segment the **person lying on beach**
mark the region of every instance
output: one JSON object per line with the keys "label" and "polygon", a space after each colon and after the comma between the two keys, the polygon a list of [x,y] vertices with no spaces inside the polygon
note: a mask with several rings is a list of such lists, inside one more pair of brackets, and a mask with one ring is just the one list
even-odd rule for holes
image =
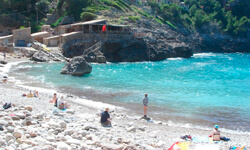
{"label": "person lying on beach", "polygon": [[109,112],[109,108],[106,108],[105,111],[100,114],[101,118],[101,120],[100,120],[103,127],[112,127],[111,123],[110,119],[111,120]]}
{"label": "person lying on beach", "polygon": [[57,108],[61,109],[65,109],[69,108],[69,106],[67,102],[68,101],[65,101],[63,96],[61,96],[61,97],[57,102]]}

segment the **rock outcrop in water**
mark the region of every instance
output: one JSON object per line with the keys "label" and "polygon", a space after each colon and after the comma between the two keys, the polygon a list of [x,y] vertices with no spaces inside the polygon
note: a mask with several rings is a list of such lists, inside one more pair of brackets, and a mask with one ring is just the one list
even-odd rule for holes
{"label": "rock outcrop in water", "polygon": [[41,51],[39,51],[33,54],[35,55],[32,56],[32,60],[39,62],[46,62],[50,61],[50,57],[49,54],[47,54]]}
{"label": "rock outcrop in water", "polygon": [[90,74],[92,71],[92,66],[88,63],[86,61],[83,56],[79,56],[75,57],[68,63],[63,67],[60,73],[63,74],[69,74],[75,76],[81,76],[85,74]]}

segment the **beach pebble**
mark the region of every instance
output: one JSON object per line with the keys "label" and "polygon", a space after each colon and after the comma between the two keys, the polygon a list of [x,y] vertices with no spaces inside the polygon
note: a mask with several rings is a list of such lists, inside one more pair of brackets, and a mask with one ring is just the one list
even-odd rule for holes
{"label": "beach pebble", "polygon": [[61,123],[60,121],[59,125],[62,126],[60,127],[64,129],[68,126],[67,125],[66,123],[62,121]]}
{"label": "beach pebble", "polygon": [[47,136],[46,140],[50,142],[55,142],[55,137],[51,136]]}
{"label": "beach pebble", "polygon": [[20,118],[16,116],[11,116],[12,120],[16,121],[20,120]]}
{"label": "beach pebble", "polygon": [[0,140],[0,145],[2,146],[6,146],[7,144],[5,140]]}
{"label": "beach pebble", "polygon": [[86,143],[84,144],[90,145],[94,145],[96,143],[94,141],[88,140],[84,142]]}
{"label": "beach pebble", "polygon": [[25,119],[26,116],[22,113],[16,113],[15,115],[21,119]]}
{"label": "beach pebble", "polygon": [[64,132],[65,137],[67,135],[71,135],[75,132],[71,129],[66,129]]}
{"label": "beach pebble", "polygon": [[156,121],[153,123],[158,124],[162,124],[162,121]]}
{"label": "beach pebble", "polygon": [[17,138],[21,138],[24,133],[21,131],[15,131],[13,134],[13,135],[17,140]]}
{"label": "beach pebble", "polygon": [[10,126],[9,126],[5,129],[7,129],[7,131],[12,133],[15,129],[14,127]]}
{"label": "beach pebble", "polygon": [[144,128],[146,127],[139,127],[138,130],[143,131],[147,130]]}
{"label": "beach pebble", "polygon": [[31,146],[33,145],[29,145],[25,143],[24,143],[20,145],[20,148],[25,150],[26,149],[33,147]]}
{"label": "beach pebble", "polygon": [[132,127],[127,128],[127,132],[136,132],[136,128],[134,126],[130,126]]}
{"label": "beach pebble", "polygon": [[89,134],[87,131],[83,130],[80,130],[82,131],[79,131],[79,135],[80,133],[83,137],[87,137],[85,136]]}
{"label": "beach pebble", "polygon": [[10,145],[10,141],[9,144],[8,142],[9,146],[14,148],[15,150],[16,148],[16,146],[13,141],[13,144],[12,141]]}
{"label": "beach pebble", "polygon": [[164,145],[164,142],[162,141],[158,141],[156,145],[158,147],[160,147]]}
{"label": "beach pebble", "polygon": [[25,110],[32,111],[33,111],[33,107],[29,105],[27,105],[26,107],[25,105]]}
{"label": "beach pebble", "polygon": [[36,137],[38,135],[36,133],[32,132],[31,132],[28,134],[32,137]]}
{"label": "beach pebble", "polygon": [[57,145],[57,150],[70,150],[71,148],[69,145],[64,142],[58,142]]}
{"label": "beach pebble", "polygon": [[11,140],[11,139],[15,139],[13,140],[17,139],[10,133],[8,133],[5,135],[5,139],[7,142]]}
{"label": "beach pebble", "polygon": [[9,146],[4,148],[7,150],[15,150],[17,149],[11,146]]}
{"label": "beach pebble", "polygon": [[6,121],[12,121],[12,118],[8,116],[4,116],[3,119]]}
{"label": "beach pebble", "polygon": [[73,114],[72,115],[76,112],[72,109],[67,109],[65,112],[69,114]]}
{"label": "beach pebble", "polygon": [[79,145],[80,147],[81,143],[79,140],[74,139],[70,139],[65,142],[66,143],[70,145],[72,144]]}
{"label": "beach pebble", "polygon": [[88,140],[92,140],[94,138],[90,135],[87,135],[86,138]]}
{"label": "beach pebble", "polygon": [[118,150],[122,150],[123,149],[123,145],[117,145],[109,143],[106,143],[102,142],[101,144],[100,142],[100,147],[103,149]]}
{"label": "beach pebble", "polygon": [[130,127],[134,125],[134,122],[129,122],[127,125]]}
{"label": "beach pebble", "polygon": [[8,122],[4,120],[0,120],[0,124],[3,126],[5,126],[9,123]]}

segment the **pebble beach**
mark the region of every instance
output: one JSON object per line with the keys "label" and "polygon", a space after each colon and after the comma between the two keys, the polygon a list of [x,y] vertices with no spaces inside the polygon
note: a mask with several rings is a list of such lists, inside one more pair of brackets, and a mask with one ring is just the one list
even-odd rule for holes
{"label": "pebble beach", "polygon": [[[208,141],[187,141],[180,139],[180,136],[187,135],[191,135],[191,137],[207,137],[211,134],[213,127],[209,130],[186,127],[171,126],[164,122],[159,120],[148,121],[136,116],[132,116],[121,108],[111,105],[97,102],[93,105],[88,104],[88,100],[84,100],[66,93],[58,93],[59,96],[64,96],[71,108],[53,115],[52,111],[54,107],[51,102],[54,91],[50,89],[43,91],[39,90],[39,98],[32,97],[30,98],[21,96],[31,90],[36,90],[31,87],[19,87],[10,76],[7,83],[0,82],[0,101],[2,104],[9,102],[16,105],[8,109],[0,108],[0,123],[5,130],[0,131],[0,149],[15,150],[34,150],[38,149],[47,150],[87,150],[91,149],[96,150],[100,149],[119,150],[141,150],[145,149],[152,150],[157,149],[161,150],[170,148],[175,142],[188,142],[190,150],[213,150],[211,149],[227,150],[235,146],[250,149],[250,135],[236,132],[232,133],[222,132],[221,135],[231,139],[227,142],[223,141],[218,142]],[[110,107],[110,112],[112,127],[101,127],[99,114],[107,107]],[[7,55],[7,63],[22,61],[28,61],[27,58],[17,58]],[[0,75],[4,73],[3,70],[8,65],[1,65]],[[0,60],[4,60],[1,55]]]}

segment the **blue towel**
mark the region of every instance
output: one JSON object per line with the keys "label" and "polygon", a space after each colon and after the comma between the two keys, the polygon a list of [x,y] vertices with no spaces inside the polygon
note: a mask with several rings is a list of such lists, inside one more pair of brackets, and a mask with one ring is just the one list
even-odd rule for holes
{"label": "blue towel", "polygon": [[205,136],[207,137],[195,136],[197,137],[193,137],[192,142],[200,142],[204,143],[209,142],[209,137]]}

